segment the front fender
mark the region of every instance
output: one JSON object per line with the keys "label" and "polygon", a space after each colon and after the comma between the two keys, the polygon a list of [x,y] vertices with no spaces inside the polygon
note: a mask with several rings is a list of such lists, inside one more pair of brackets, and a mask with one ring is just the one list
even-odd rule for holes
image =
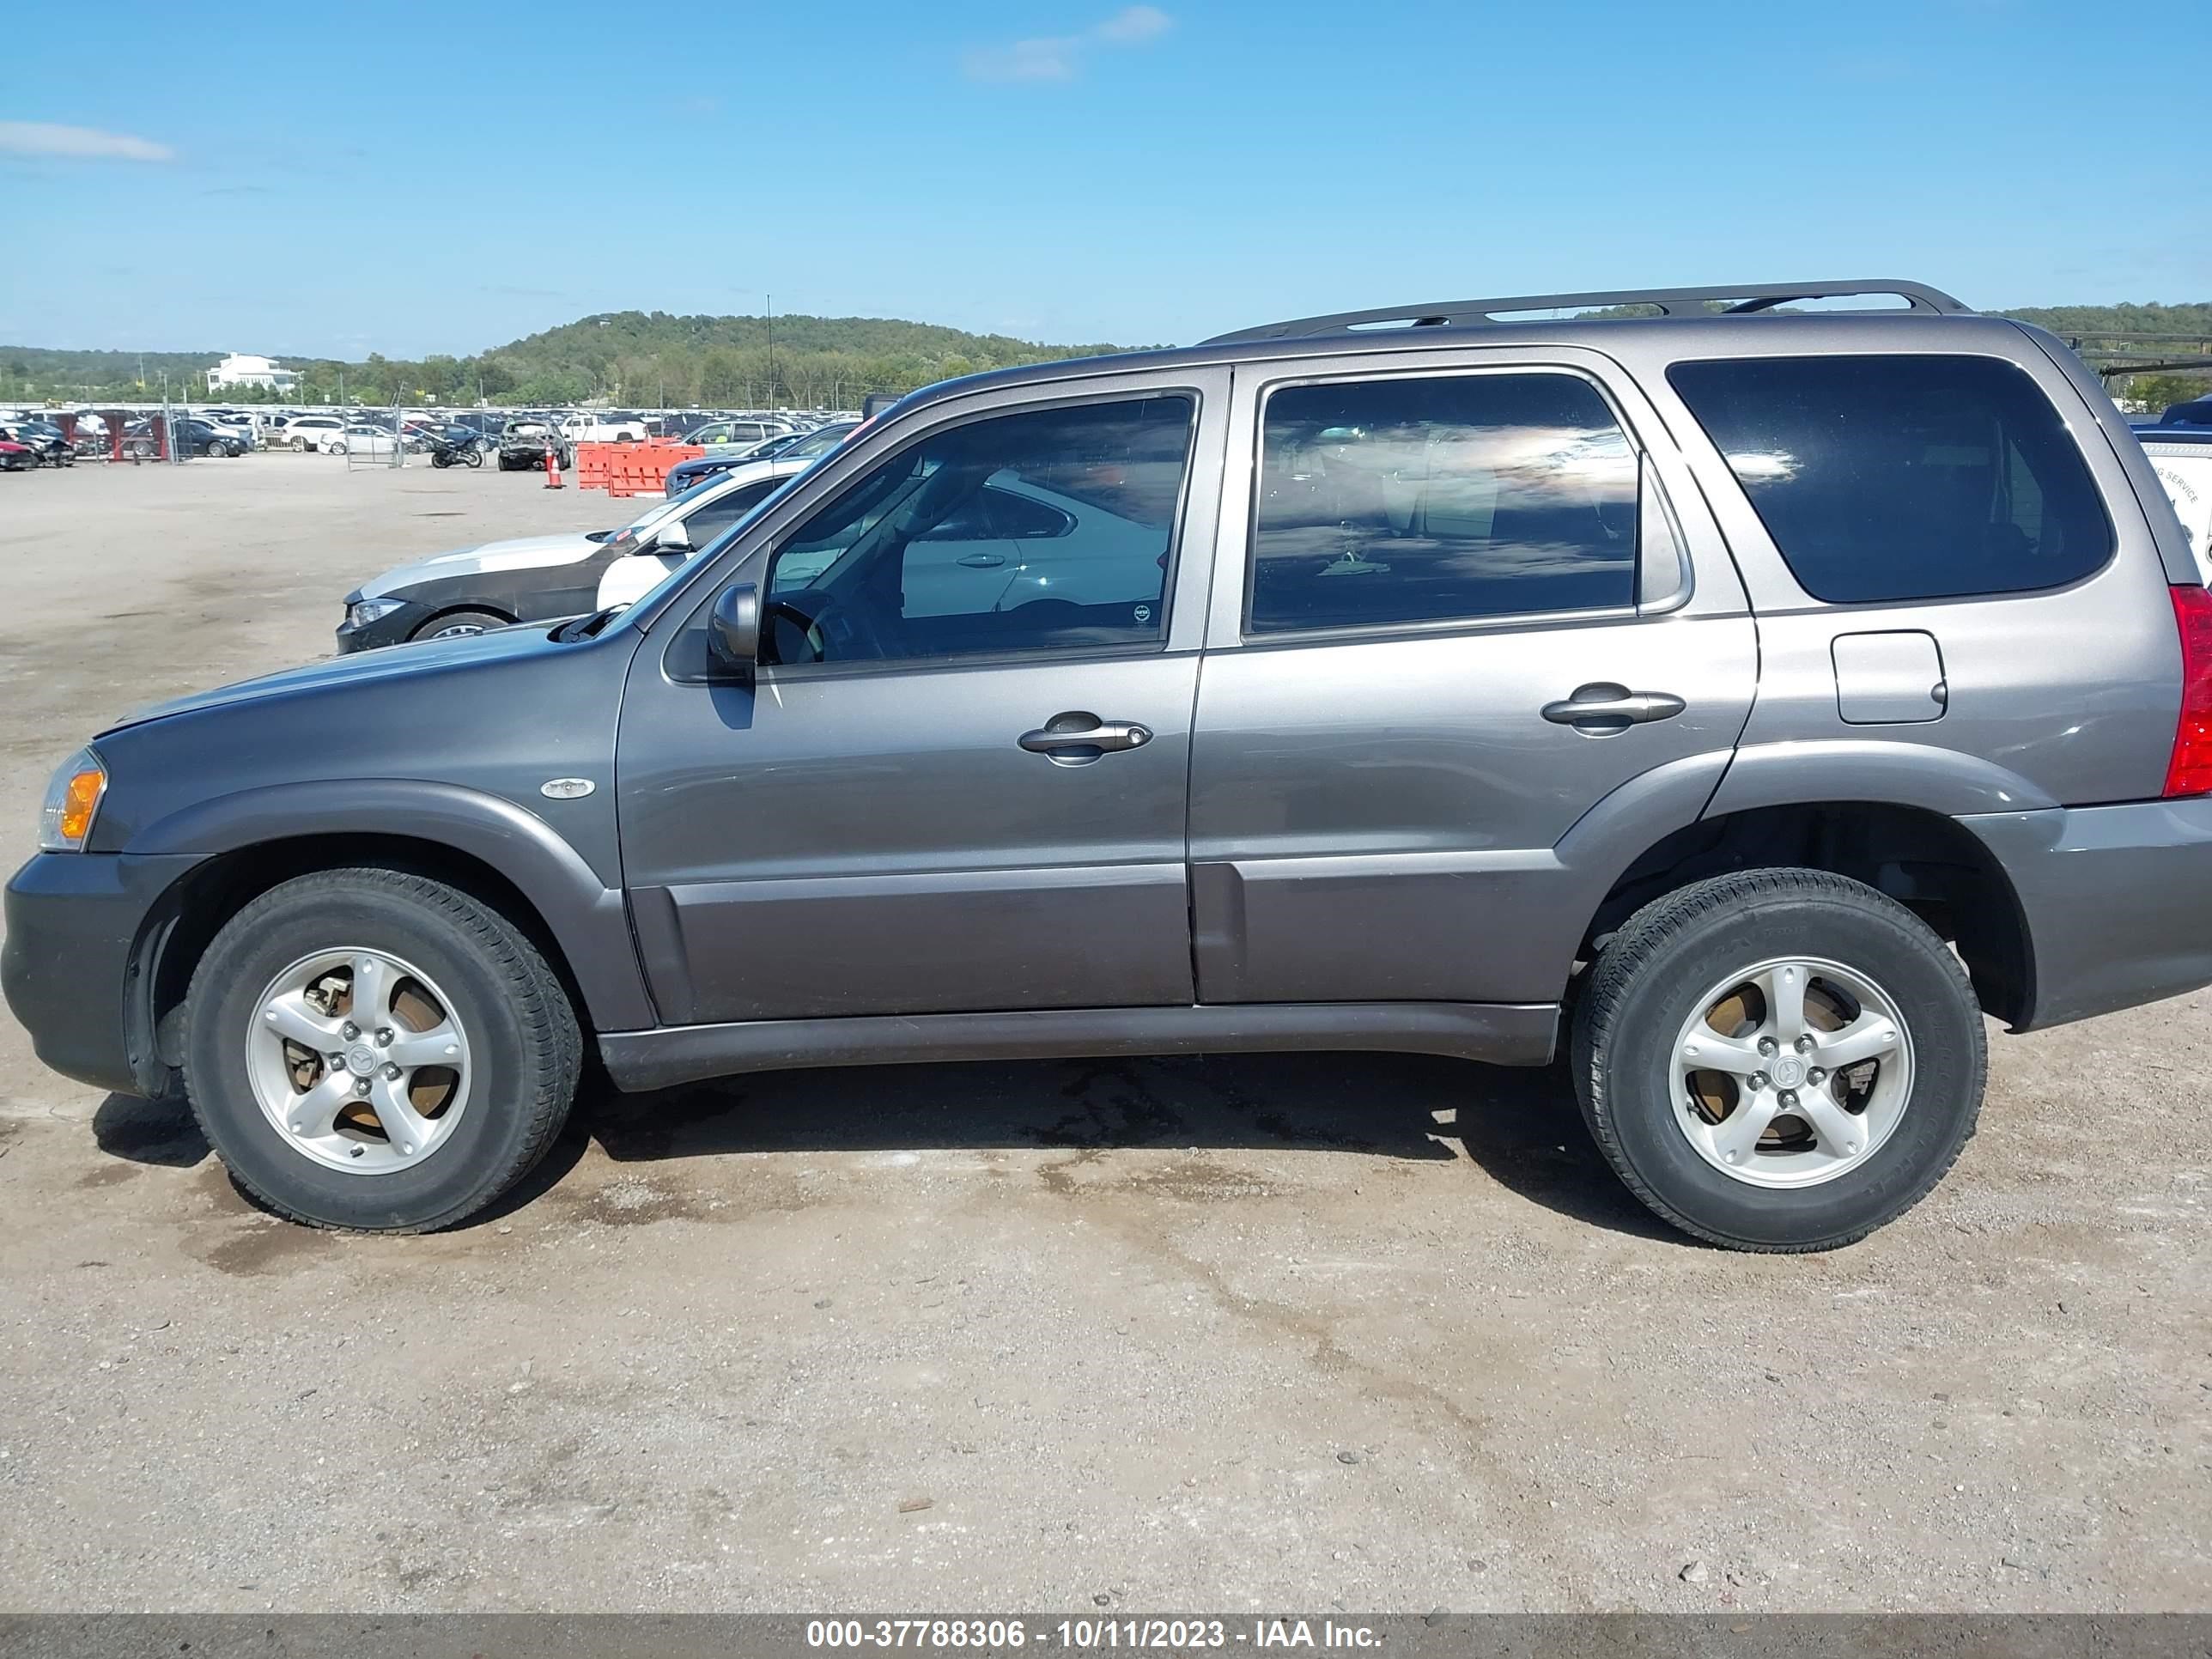
{"label": "front fender", "polygon": [[623,893],[608,886],[548,821],[507,799],[459,786],[419,780],[362,778],[263,787],[200,800],[142,827],[122,850],[136,855],[220,854],[270,842],[322,835],[386,836],[441,845],[483,861],[514,884],[537,909],[568,960],[595,1029],[604,1031],[648,1028],[656,1023],[629,930]]}

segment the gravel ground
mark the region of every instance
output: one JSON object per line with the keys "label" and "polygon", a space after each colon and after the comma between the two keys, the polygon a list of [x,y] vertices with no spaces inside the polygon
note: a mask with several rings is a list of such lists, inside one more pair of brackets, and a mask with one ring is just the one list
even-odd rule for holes
{"label": "gravel ground", "polygon": [[[429,1239],[338,1238],[271,1221],[242,1200],[178,1107],[106,1097],[43,1071],[18,1027],[0,1018],[0,1603],[14,1610],[776,1609],[2180,1610],[2212,1606],[2212,1358],[2203,1107],[2212,997],[1994,1043],[1981,1134],[1936,1195],[1867,1244],[1824,1257],[1742,1257],[1696,1247],[1645,1219],[1589,1146],[1564,1079],[1403,1057],[1306,1056],[809,1071],[630,1100],[594,1095],[528,1189],[477,1226]],[[0,616],[0,855],[25,856],[47,769],[109,717],[138,703],[326,653],[345,589],[399,558],[491,536],[619,521],[623,504],[501,473],[357,472],[322,458],[271,454],[169,468],[101,467],[0,478],[0,552],[13,601]]]}

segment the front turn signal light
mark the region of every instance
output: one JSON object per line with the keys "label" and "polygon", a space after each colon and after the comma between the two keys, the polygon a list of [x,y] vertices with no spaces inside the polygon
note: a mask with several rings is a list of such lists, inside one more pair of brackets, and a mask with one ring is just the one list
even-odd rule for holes
{"label": "front turn signal light", "polygon": [[107,783],[107,774],[98,758],[89,749],[78,751],[57,771],[49,787],[42,809],[40,841],[40,849],[52,852],[81,851],[87,842]]}

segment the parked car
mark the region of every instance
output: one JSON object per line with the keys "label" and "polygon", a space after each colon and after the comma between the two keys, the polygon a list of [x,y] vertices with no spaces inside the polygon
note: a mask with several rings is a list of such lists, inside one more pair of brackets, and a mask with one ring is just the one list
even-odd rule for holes
{"label": "parked car", "polygon": [[[603,563],[592,609],[623,608],[640,599],[672,571],[712,550],[714,541],[693,522],[682,538],[648,534],[637,538],[629,547],[613,550],[621,555]],[[787,482],[807,470],[811,459],[784,456],[772,460],[749,462],[702,481],[678,500],[713,501],[718,519],[710,527],[716,537],[739,523]]]}
{"label": "parked car", "polygon": [[[155,707],[104,731],[55,775],[35,855],[9,882],[0,984],[46,1063],[103,1089],[153,1096],[178,1082],[234,1179],[278,1212],[317,1224],[398,1231],[452,1225],[513,1186],[559,1134],[589,1042],[617,1087],[653,1089],[754,1068],[982,1056],[1363,1047],[1568,1068],[1594,1141],[1633,1194],[1672,1224],[1727,1247],[1793,1251],[1843,1245],[1905,1212],[1947,1172],[1974,1130],[1986,1077],[1985,1018],[2033,1031],[2212,983],[2212,599],[2145,453],[2091,374],[2051,334],[1895,282],[1903,310],[1790,312],[1875,291],[1859,283],[1536,296],[1291,320],[1186,349],[995,371],[915,392],[623,612],[317,664]],[[947,526],[995,524],[992,490],[1069,507],[1060,558],[1094,569],[1087,592],[1007,595]],[[1498,313],[1634,307],[1660,314],[1527,323]]]}
{"label": "parked car", "polygon": [[236,439],[245,450],[260,447],[259,430],[252,417],[235,410],[202,410],[196,417],[224,434]]}
{"label": "parked car", "polygon": [[710,477],[758,460],[781,459],[813,459],[830,452],[858,427],[860,422],[839,422],[805,434],[786,434],[739,454],[703,456],[676,464],[670,470],[665,486],[665,494],[673,496]]}
{"label": "parked car", "polygon": [[[171,422],[171,445],[173,453],[185,456],[224,456],[234,459],[245,453],[246,446],[239,438],[195,416],[173,416]],[[126,458],[148,459],[161,452],[153,418],[132,422],[125,428],[122,447]]]}
{"label": "parked car", "polygon": [[390,459],[404,447],[410,447],[403,437],[395,437],[390,426],[358,422],[349,424],[324,440],[321,446],[323,453],[334,455],[353,455],[374,459]]}
{"label": "parked car", "polygon": [[305,415],[292,418],[283,428],[283,440],[297,451],[321,450],[344,431],[349,422],[342,417],[321,415]]}
{"label": "parked car", "polygon": [[40,463],[58,467],[72,463],[76,458],[75,446],[64,435],[61,428],[46,421],[33,418],[21,418],[0,422],[0,439],[18,444],[33,454]]}
{"label": "parked car", "polygon": [[2160,425],[2189,425],[2212,428],[2212,395],[2168,406],[2160,417]]}
{"label": "parked car", "polygon": [[685,435],[685,442],[706,447],[709,454],[724,453],[734,455],[766,441],[788,434],[795,429],[792,423],[780,420],[754,419],[726,419],[708,422]]}
{"label": "parked car", "polygon": [[337,641],[341,653],[416,641],[475,635],[517,623],[572,617],[594,609],[602,571],[629,556],[653,547],[683,552],[706,544],[740,518],[749,501],[718,482],[674,501],[654,501],[629,523],[617,529],[502,540],[412,561],[370,580],[348,595]]}
{"label": "parked car", "polygon": [[35,470],[41,463],[38,453],[27,446],[9,439],[0,438],[0,471],[14,471]]}
{"label": "parked car", "polygon": [[648,435],[646,423],[642,416],[584,412],[568,415],[558,423],[562,435],[571,444],[584,442],[642,442]]}
{"label": "parked car", "polygon": [[574,445],[547,419],[533,417],[509,421],[501,431],[499,445],[498,467],[502,471],[544,469],[549,447],[556,453],[559,464],[564,470],[574,465]]}
{"label": "parked car", "polygon": [[2136,426],[2136,430],[2152,466],[2175,508],[2191,550],[2208,582],[2212,582],[2212,425],[2163,424]]}

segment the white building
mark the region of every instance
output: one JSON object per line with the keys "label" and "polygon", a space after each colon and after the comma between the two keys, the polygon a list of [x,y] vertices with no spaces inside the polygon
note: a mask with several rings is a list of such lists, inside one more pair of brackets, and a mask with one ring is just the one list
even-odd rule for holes
{"label": "white building", "polygon": [[298,372],[282,368],[265,356],[233,353],[207,371],[208,387],[211,392],[230,386],[253,386],[289,392],[297,387]]}

